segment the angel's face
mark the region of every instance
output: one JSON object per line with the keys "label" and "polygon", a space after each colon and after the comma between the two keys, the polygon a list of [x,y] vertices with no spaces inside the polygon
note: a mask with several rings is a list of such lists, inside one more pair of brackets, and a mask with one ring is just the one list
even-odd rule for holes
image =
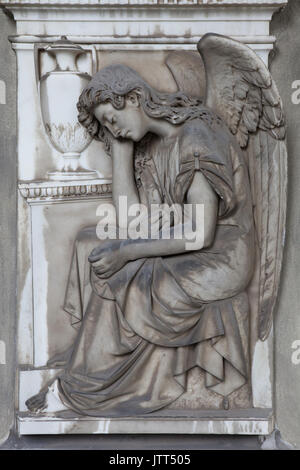
{"label": "angel's face", "polygon": [[136,142],[140,141],[146,134],[149,130],[147,124],[144,113],[140,105],[138,96],[134,93],[130,93],[125,99],[125,105],[123,109],[116,109],[110,102],[100,103],[94,110],[94,114],[102,126],[106,127],[111,134],[116,138],[123,138],[132,140]]}

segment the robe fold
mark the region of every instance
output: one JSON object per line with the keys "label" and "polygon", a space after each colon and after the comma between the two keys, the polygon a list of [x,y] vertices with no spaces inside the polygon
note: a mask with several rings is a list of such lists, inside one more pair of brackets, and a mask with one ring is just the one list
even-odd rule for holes
{"label": "robe fold", "polygon": [[108,279],[101,279],[92,271],[87,258],[92,250],[102,242],[96,238],[95,227],[88,227],[79,233],[75,242],[64,308],[71,315],[72,325],[78,329],[76,341],[64,359],[53,358],[51,364],[64,365],[64,371],[58,380],[60,398],[66,406],[79,413],[92,416],[140,415],[160,409],[170,404],[184,393],[188,371],[195,366],[205,370],[205,386],[225,397],[246,383],[249,375],[248,340],[249,304],[246,289],[252,275],[254,259],[254,231],[251,198],[247,167],[229,132],[221,122],[204,109],[203,114],[185,123],[176,137],[162,141],[154,136],[135,150],[135,176],[141,202],[150,209],[151,204],[185,205],[187,193],[196,171],[201,171],[219,198],[219,210],[215,238],[210,247],[177,255],[139,259],[128,263]]}

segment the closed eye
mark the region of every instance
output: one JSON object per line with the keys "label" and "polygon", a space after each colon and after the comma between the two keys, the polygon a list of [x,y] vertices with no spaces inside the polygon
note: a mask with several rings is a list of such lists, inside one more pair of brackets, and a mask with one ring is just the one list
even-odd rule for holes
{"label": "closed eye", "polygon": [[115,123],[115,117],[113,116],[110,117],[105,114],[103,114],[102,119],[99,121],[103,123],[101,124],[105,126],[106,123],[113,124]]}
{"label": "closed eye", "polygon": [[115,128],[114,125],[114,121],[113,123],[106,121],[106,124],[103,126],[116,138],[118,138],[120,134],[120,130]]}
{"label": "closed eye", "polygon": [[104,117],[104,121],[105,121],[113,125],[114,123],[115,125],[116,120],[117,119],[113,116],[110,117],[105,115],[102,117]]}

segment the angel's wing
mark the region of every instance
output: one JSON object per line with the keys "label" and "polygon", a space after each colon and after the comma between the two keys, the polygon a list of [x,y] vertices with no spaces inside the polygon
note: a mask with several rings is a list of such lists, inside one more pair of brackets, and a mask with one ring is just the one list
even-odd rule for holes
{"label": "angel's wing", "polygon": [[202,59],[197,52],[187,51],[171,51],[167,57],[165,63],[171,72],[179,90],[190,96],[193,96],[204,99],[206,89],[205,82],[205,71]]}
{"label": "angel's wing", "polygon": [[226,123],[247,157],[253,202],[254,218],[259,248],[258,276],[259,282],[258,325],[260,339],[266,339],[272,324],[272,316],[278,288],[282,260],[285,224],[286,200],[287,158],[285,139],[285,125],[281,101],[277,88],[267,68],[259,57],[247,46],[230,38],[214,34],[207,34],[198,42],[198,49],[205,65],[206,77],[206,105],[217,113]]}

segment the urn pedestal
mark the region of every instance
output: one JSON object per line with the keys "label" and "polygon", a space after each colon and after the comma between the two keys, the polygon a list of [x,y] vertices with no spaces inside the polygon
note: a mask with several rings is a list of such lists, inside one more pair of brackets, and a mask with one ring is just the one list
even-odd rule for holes
{"label": "urn pedestal", "polygon": [[83,152],[91,142],[92,138],[87,131],[78,121],[76,104],[81,92],[91,78],[89,74],[78,71],[76,64],[76,59],[78,55],[84,53],[83,49],[79,46],[72,43],[63,37],[62,39],[46,47],[46,51],[54,57],[56,62],[56,69],[47,73],[40,78],[40,100],[42,116],[45,129],[51,143],[55,149],[62,153],[64,164],[59,170],[47,172],[49,180],[79,180],[96,179],[98,176],[96,171],[83,168],[80,163],[81,152]]}

